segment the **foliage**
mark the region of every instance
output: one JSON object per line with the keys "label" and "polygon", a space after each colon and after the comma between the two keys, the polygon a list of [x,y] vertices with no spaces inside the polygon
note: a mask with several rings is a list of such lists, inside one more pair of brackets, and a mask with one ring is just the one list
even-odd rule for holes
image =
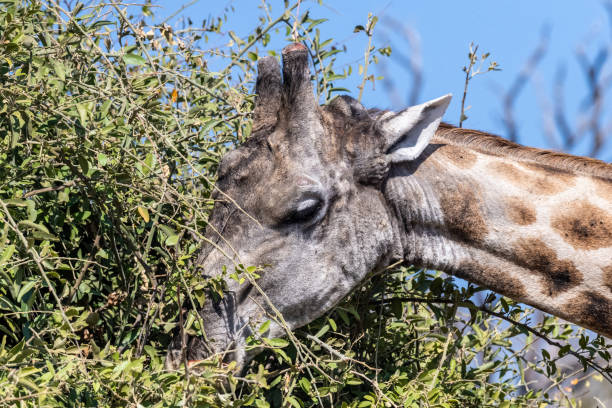
{"label": "foliage", "polygon": [[[465,72],[464,90],[461,105],[461,112],[459,122],[459,127],[462,127],[464,121],[468,119],[468,118],[465,112],[470,109],[470,106],[466,107],[465,104],[469,83],[475,76],[492,71],[500,71],[499,64],[495,61],[489,61],[489,65],[486,71],[482,71],[483,65],[489,57],[490,53],[486,52],[479,57],[477,53],[479,46],[472,43],[470,43],[468,57],[469,61],[467,65],[462,68],[463,72]],[[475,67],[477,63],[479,67]]]}
{"label": "foliage", "polygon": [[[570,337],[581,337],[580,350],[561,349],[593,367],[595,355],[610,359],[603,341],[548,318],[534,330],[529,309],[439,274],[400,267],[374,277],[336,309],[285,339],[252,338],[252,345],[265,348],[240,377],[215,357],[174,373],[163,369],[165,349],[180,324],[191,335],[202,335],[196,311],[205,300],[205,289],[220,282],[202,280],[194,262],[212,203],[210,194],[220,156],[250,135],[254,61],[269,50],[274,37],[289,42],[293,21],[298,17],[299,39],[307,43],[312,53],[318,92],[324,102],[343,89],[335,85],[352,72],[351,67],[334,67],[339,50],[330,39],[322,40],[319,28],[325,21],[306,14],[294,16],[295,5],[287,4],[274,19],[269,4],[263,3],[265,15],[246,39],[222,30],[233,11],[181,29],[155,23],[152,6],[131,7],[110,3],[77,4],[68,10],[54,0],[38,1],[0,1],[0,401],[6,406],[351,406],[510,406],[546,403],[545,391],[524,391],[523,368],[533,366],[559,383],[564,377],[548,352],[536,361],[526,361],[524,351],[536,336],[565,345]],[[366,68],[374,54],[388,55],[391,48],[371,45],[375,19],[368,16]],[[215,39],[227,42],[224,46],[204,48]],[[363,69],[364,82],[372,80]]]}

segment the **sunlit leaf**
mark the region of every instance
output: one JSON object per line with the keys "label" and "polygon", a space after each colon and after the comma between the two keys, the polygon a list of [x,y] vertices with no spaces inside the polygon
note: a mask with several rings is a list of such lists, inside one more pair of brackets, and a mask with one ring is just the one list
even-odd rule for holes
{"label": "sunlit leaf", "polygon": [[150,218],[149,219],[149,214],[148,209],[144,208],[145,207],[138,206],[137,208],[138,212],[144,220],[145,222],[149,222]]}
{"label": "sunlit leaf", "polygon": [[129,54],[124,54],[122,57],[124,61],[126,64],[135,65],[144,65],[146,61],[145,60],[142,56],[136,54],[128,53]]}

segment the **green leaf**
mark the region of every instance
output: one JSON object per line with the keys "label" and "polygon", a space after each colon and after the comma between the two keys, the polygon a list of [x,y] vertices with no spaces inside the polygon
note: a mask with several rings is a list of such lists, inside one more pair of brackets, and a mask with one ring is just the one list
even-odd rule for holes
{"label": "green leaf", "polygon": [[312,390],[312,387],[310,382],[306,377],[302,377],[299,381],[299,383],[301,387],[306,393],[310,394]]}
{"label": "green leaf", "polygon": [[66,71],[64,65],[58,60],[54,59],[53,58],[51,63],[55,72],[59,78],[60,80],[65,81],[66,73]]}
{"label": "green leaf", "polygon": [[28,220],[34,222],[36,221],[37,215],[36,207],[35,202],[34,200],[27,200],[27,212]]}
{"label": "green leaf", "polygon": [[497,361],[490,361],[480,366],[473,371],[474,374],[477,374],[485,372],[490,370],[497,365]]}
{"label": "green leaf", "polygon": [[143,167],[143,171],[142,171],[145,176],[149,174],[154,168],[154,157],[152,153],[148,153],[146,157],[144,162],[145,166]]}
{"label": "green leaf", "polygon": [[20,227],[26,227],[24,228],[34,229],[44,233],[49,233],[49,231],[44,225],[35,223],[31,221],[25,220],[23,220],[18,223],[19,228]]}
{"label": "green leaf", "polygon": [[101,108],[99,112],[100,112],[100,117],[102,118],[106,118],[109,112],[109,110],[111,106],[111,99],[106,99],[103,103]]}
{"label": "green leaf", "polygon": [[21,287],[17,297],[17,301],[20,302],[24,295],[25,295],[39,282],[36,280],[32,281],[29,281],[24,285]]}
{"label": "green leaf", "polygon": [[168,226],[163,224],[158,226],[158,227],[163,233],[166,237],[164,244],[168,246],[173,246],[177,244],[179,237],[177,233],[171,228]]}
{"label": "green leaf", "polygon": [[329,330],[330,326],[326,324],[327,325],[323,325],[320,330],[316,333],[314,337],[319,338],[322,336]]}
{"label": "green leaf", "polygon": [[162,224],[158,225],[158,227],[161,231],[166,237],[166,238],[172,235],[175,235],[176,233],[172,228],[166,225]]}
{"label": "green leaf", "polygon": [[6,261],[10,259],[15,250],[15,246],[14,244],[10,244],[5,247],[5,248],[0,259],[0,265],[4,264]]}
{"label": "green leaf", "polygon": [[295,408],[302,408],[302,407],[296,398],[292,396],[287,396],[285,400],[287,402],[292,406]]}
{"label": "green leaf", "polygon": [[87,123],[88,115],[87,108],[84,104],[80,103],[76,105],[77,112],[78,112],[81,123],[84,127]]}
{"label": "green leaf", "polygon": [[264,334],[268,330],[271,323],[271,322],[272,321],[268,320],[262,324],[258,330],[260,334]]}
{"label": "green leaf", "polygon": [[108,157],[103,153],[98,153],[97,158],[99,167],[103,167],[107,164],[108,160]]}
{"label": "green leaf", "polygon": [[228,33],[229,35],[232,39],[237,45],[242,45],[246,43],[236,35],[234,31],[229,31]]}
{"label": "green leaf", "polygon": [[122,58],[123,58],[124,62],[129,65],[136,65],[141,66],[139,65],[144,65],[146,61],[145,60],[142,56],[136,54],[130,53],[126,54],[124,54]]}
{"label": "green leaf", "polygon": [[85,157],[81,155],[79,155],[78,158],[78,162],[81,169],[84,175],[88,175],[89,171],[90,168],[89,163]]}
{"label": "green leaf", "polygon": [[20,199],[6,199],[8,200],[4,200],[4,202],[7,206],[26,207],[28,204],[26,200]]}
{"label": "green leaf", "polygon": [[371,34],[374,28],[378,21],[378,17],[377,16],[373,16],[371,20],[368,28],[368,32]]}
{"label": "green leaf", "polygon": [[273,347],[278,347],[283,348],[288,346],[289,342],[286,340],[279,338],[264,338],[264,342],[269,345]]}
{"label": "green leaf", "polygon": [[169,246],[173,246],[177,244],[179,239],[179,236],[176,234],[172,235],[171,235],[166,239],[165,244],[165,245]]}
{"label": "green leaf", "polygon": [[337,331],[337,327],[336,323],[332,318],[328,318],[328,322],[330,325],[333,331]]}

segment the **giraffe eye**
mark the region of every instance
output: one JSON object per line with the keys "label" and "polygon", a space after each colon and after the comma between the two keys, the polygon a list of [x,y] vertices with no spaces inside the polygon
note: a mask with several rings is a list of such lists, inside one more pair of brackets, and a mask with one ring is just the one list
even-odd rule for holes
{"label": "giraffe eye", "polygon": [[311,224],[315,222],[320,218],[324,204],[324,199],[318,195],[308,194],[295,203],[284,218],[284,224],[291,224],[298,223],[303,224]]}
{"label": "giraffe eye", "polygon": [[292,215],[292,219],[295,221],[306,221],[314,217],[319,211],[322,207],[322,200],[315,198],[308,198],[298,203]]}

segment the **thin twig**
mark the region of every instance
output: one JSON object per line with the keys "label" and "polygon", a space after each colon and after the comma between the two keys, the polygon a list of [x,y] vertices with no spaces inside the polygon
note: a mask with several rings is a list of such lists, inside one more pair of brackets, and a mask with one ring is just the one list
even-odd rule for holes
{"label": "thin twig", "polygon": [[77,278],[68,296],[68,300],[71,302],[77,291],[85,274],[95,255],[100,247],[99,244],[101,236],[100,232],[97,232],[94,240],[92,249],[87,259],[83,265]]}
{"label": "thin twig", "polygon": [[444,347],[443,352],[438,365],[438,369],[436,370],[432,379],[430,385],[428,392],[429,393],[433,388],[436,384],[437,378],[444,364],[448,350],[449,345],[452,337],[452,330],[449,329],[449,330],[446,341],[444,345]]}
{"label": "thin twig", "polygon": [[307,333],[306,337],[321,346],[331,354],[336,357],[345,362],[348,361],[361,365],[377,373],[381,370],[375,367],[372,367],[361,361],[347,356],[343,354],[336,350],[326,343],[314,336]]}
{"label": "thin twig", "polygon": [[200,0],[192,0],[191,2],[183,4],[182,6],[169,16],[165,19],[164,19],[160,25],[161,25],[165,24],[184,10],[189,7],[198,2]]}
{"label": "thin twig", "polygon": [[470,60],[467,68],[464,69],[465,73],[464,89],[461,103],[461,107],[459,124],[459,128],[461,128],[464,120],[467,118],[465,114],[465,104],[468,88],[469,83],[471,76],[472,69],[476,61],[476,53],[478,49],[478,45],[476,45],[473,51],[470,55]]}
{"label": "thin twig", "polygon": [[373,35],[372,31],[373,29],[372,24],[370,19],[366,28],[366,33],[368,37],[368,42],[364,57],[363,77],[361,84],[357,87],[359,88],[358,101],[361,102],[363,94],[364,89],[368,78],[368,69],[370,61],[370,54],[372,46],[372,39]]}
{"label": "thin twig", "polygon": [[190,373],[189,369],[189,365],[187,359],[187,355],[186,334],[184,328],[183,314],[183,310],[181,300],[181,286],[180,282],[177,286],[177,303],[179,307],[179,319],[181,342],[181,354],[184,365],[185,371],[186,382],[188,382]]}
{"label": "thin twig", "polygon": [[297,42],[298,40],[298,28],[299,20],[300,8],[301,0],[297,0],[297,6],[296,10],[295,19],[292,30],[292,36],[293,42]]}
{"label": "thin twig", "polygon": [[70,181],[58,186],[52,186],[39,189],[30,191],[24,194],[23,197],[24,199],[40,194],[53,191],[57,191],[65,189],[71,187],[75,185],[75,181]]}

